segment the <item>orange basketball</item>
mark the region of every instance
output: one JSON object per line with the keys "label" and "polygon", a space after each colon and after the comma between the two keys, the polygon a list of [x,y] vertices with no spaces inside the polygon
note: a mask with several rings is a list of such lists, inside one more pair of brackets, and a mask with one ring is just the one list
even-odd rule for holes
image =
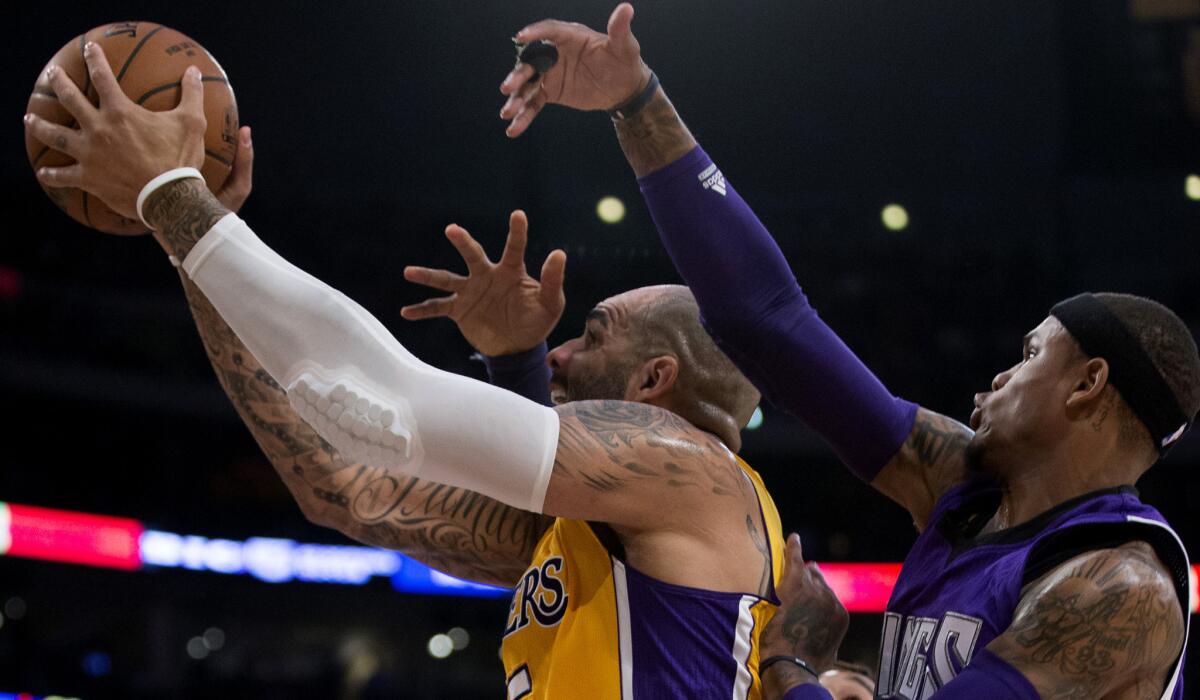
{"label": "orange basketball", "polygon": [[[57,64],[95,105],[99,97],[91,83],[83,56],[83,47],[90,40],[101,46],[124,93],[135,102],[154,111],[170,110],[178,104],[183,73],[189,65],[195,65],[201,70],[207,128],[205,136],[205,161],[201,169],[209,189],[217,191],[228,177],[236,150],[238,117],[235,99],[224,70],[204,48],[184,34],[161,25],[147,22],[118,22],[97,27],[72,40],[52,57],[46,67]],[[73,219],[85,225],[108,233],[134,235],[147,232],[141,222],[117,214],[95,197],[75,188],[49,188],[43,187],[50,199]],[[54,123],[75,127],[75,120],[60,104],[50,87],[43,68],[36,82],[26,110]],[[74,160],[33,138],[26,127],[25,138],[28,159],[33,168],[70,165]]]}

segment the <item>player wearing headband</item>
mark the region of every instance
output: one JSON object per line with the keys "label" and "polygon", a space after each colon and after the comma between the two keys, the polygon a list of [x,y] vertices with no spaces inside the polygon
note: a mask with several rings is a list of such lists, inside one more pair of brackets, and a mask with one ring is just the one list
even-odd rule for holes
{"label": "player wearing headband", "polygon": [[[532,83],[530,67],[518,65],[501,84],[509,136],[520,135],[548,102],[581,109],[611,109],[617,135],[672,259],[698,299],[707,329],[767,398],[819,430],[854,473],[908,509],[920,531],[884,616],[877,693],[878,698],[1181,698],[1184,642],[1187,634],[1188,563],[1182,543],[1157,511],[1139,500],[1132,484],[1186,431],[1200,408],[1200,358],[1189,330],[1171,311],[1153,301],[1122,294],[1085,294],[1062,302],[1024,338],[1020,362],[995,376],[989,391],[978,394],[969,427],[892,395],[814,312],[771,236],[688,131],[650,71],[630,30],[633,8],[624,3],[612,13],[607,34],[550,19],[522,29],[515,40],[554,42],[560,61]],[[829,698],[816,682],[838,640],[825,633],[822,620],[837,613],[822,579],[799,556],[798,543],[790,542],[788,571],[779,593],[785,604],[764,633],[765,665],[768,688],[789,698]]]}
{"label": "player wearing headband", "polygon": [[[698,307],[686,287],[645,287],[604,300],[589,313],[583,334],[549,353],[556,408],[427,365],[412,355],[366,310],[276,254],[208,192],[193,165],[204,159],[200,74],[191,68],[182,79],[180,107],[170,112],[149,112],[124,97],[99,47],[89,43],[83,51],[101,104],[96,109],[60,70],[49,76],[58,98],[79,121],[78,131],[29,117],[31,132],[75,157],[78,165],[38,172],[50,186],[78,185],[128,216],[140,216],[179,264],[209,354],[234,403],[311,518],[365,541],[401,549],[453,573],[515,587],[502,644],[510,697],[760,697],[757,636],[775,609],[774,586],[781,572],[782,545],[777,512],[760,480],[733,452],[760,396],[700,327]],[[523,273],[524,217],[514,213],[512,244],[495,266],[461,228],[447,231],[467,260],[470,277],[432,270],[413,278],[470,297],[463,305],[481,312],[494,305],[512,313],[489,319],[507,333],[526,322],[519,299],[539,285]],[[558,311],[541,314],[541,338],[484,348],[489,352],[524,350],[548,334],[563,306],[552,286],[531,293]],[[432,300],[407,313],[449,311],[452,300]]]}

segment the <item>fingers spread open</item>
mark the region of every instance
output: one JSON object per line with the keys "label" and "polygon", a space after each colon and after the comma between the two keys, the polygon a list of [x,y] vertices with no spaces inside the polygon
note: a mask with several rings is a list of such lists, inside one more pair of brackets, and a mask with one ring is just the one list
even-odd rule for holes
{"label": "fingers spread open", "polygon": [[481,245],[463,228],[453,223],[447,227],[445,234],[462,257],[467,266],[469,274],[474,274],[486,271],[490,263]]}
{"label": "fingers spread open", "polygon": [[540,112],[547,102],[544,90],[536,89],[526,101],[523,108],[516,114],[506,131],[507,136],[515,138],[525,131]]}
{"label": "fingers spread open", "polygon": [[499,263],[506,266],[524,268],[524,256],[527,244],[528,221],[523,211],[515,209],[510,216],[510,226],[505,246]]}
{"label": "fingers spread open", "polygon": [[78,159],[80,154],[81,144],[80,134],[77,130],[54,124],[34,114],[27,114],[26,120],[30,133],[40,142],[62,153]]}
{"label": "fingers spread open", "polygon": [[402,316],[408,320],[421,320],[448,316],[452,313],[454,305],[454,296],[430,299],[413,305],[406,306],[401,309]]}
{"label": "fingers spread open", "polygon": [[525,63],[518,63],[513,69],[505,78],[500,87],[501,94],[509,95],[515,93],[528,82],[531,77],[535,74],[535,70],[532,65]]}
{"label": "fingers spread open", "polygon": [[516,36],[517,42],[526,43],[541,40],[546,40],[558,44],[562,44],[575,39],[585,38],[589,34],[594,32],[585,26],[580,24],[551,19],[546,19],[527,26],[518,32]]}
{"label": "fingers spread open", "polygon": [[96,109],[86,98],[64,70],[57,66],[51,66],[48,70],[47,76],[50,84],[61,104],[84,128],[88,128],[94,123],[97,113]]}
{"label": "fingers spread open", "polygon": [[404,270],[404,277],[408,281],[448,292],[459,292],[465,285],[468,278],[442,269],[436,269],[417,266],[407,266]]}
{"label": "fingers spread open", "polygon": [[566,256],[565,252],[561,250],[554,250],[547,257],[542,267],[540,275],[540,282],[541,286],[540,293],[544,304],[548,306],[561,305],[563,301],[563,288],[565,276]]}
{"label": "fingers spread open", "polygon": [[88,42],[84,48],[84,56],[91,81],[99,96],[101,108],[110,107],[117,104],[131,102],[121,89],[114,75],[102,48],[96,42]]}

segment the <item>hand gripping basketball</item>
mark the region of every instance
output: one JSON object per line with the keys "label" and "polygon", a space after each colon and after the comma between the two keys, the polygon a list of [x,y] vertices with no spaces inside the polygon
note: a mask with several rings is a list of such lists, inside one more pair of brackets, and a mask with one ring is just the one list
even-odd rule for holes
{"label": "hand gripping basketball", "polygon": [[200,167],[204,160],[204,134],[206,126],[200,72],[190,66],[183,77],[180,103],[174,110],[153,112],[136,105],[122,92],[100,46],[89,42],[84,51],[89,74],[99,96],[99,107],[93,107],[61,69],[53,65],[46,75],[59,100],[77,121],[80,128],[72,129],[51,123],[33,114],[24,116],[29,129],[37,139],[74,158],[77,163],[63,167],[42,167],[37,172],[38,179],[47,187],[78,187],[98,197],[113,210],[126,217],[137,218],[136,201],[141,188],[158,175],[178,167]]}

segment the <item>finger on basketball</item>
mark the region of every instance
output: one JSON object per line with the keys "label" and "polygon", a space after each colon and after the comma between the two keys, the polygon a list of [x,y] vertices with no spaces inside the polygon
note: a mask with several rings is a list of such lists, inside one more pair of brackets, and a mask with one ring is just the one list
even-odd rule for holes
{"label": "finger on basketball", "polygon": [[78,131],[50,122],[34,114],[28,114],[27,119],[28,128],[32,136],[44,144],[62,153],[78,159],[80,152],[80,135]]}
{"label": "finger on basketball", "polygon": [[446,236],[454,246],[466,264],[470,275],[485,271],[490,263],[480,244],[464,228],[452,223],[446,230]]}
{"label": "finger on basketball", "polygon": [[443,291],[456,292],[462,289],[468,278],[443,269],[436,269],[417,266],[407,266],[404,270],[404,276],[407,281]]}
{"label": "finger on basketball", "polygon": [[510,214],[510,221],[509,230],[505,245],[500,261],[501,265],[524,268],[524,256],[527,244],[528,221],[524,211],[516,210]]}
{"label": "finger on basketball", "polygon": [[84,49],[84,56],[91,81],[99,96],[101,107],[111,107],[119,103],[129,102],[128,98],[120,88],[101,46],[95,42],[88,42]]}
{"label": "finger on basketball", "polygon": [[533,66],[527,63],[518,63],[508,74],[500,86],[500,93],[508,95],[515,93],[533,77],[535,73]]}
{"label": "finger on basketball", "polygon": [[52,66],[48,71],[48,80],[58,100],[77,122],[85,128],[89,128],[94,122],[97,112],[96,108],[86,99],[66,72],[57,66]]}
{"label": "finger on basketball", "polygon": [[82,175],[82,168],[77,164],[61,167],[42,167],[37,172],[37,178],[44,185],[48,187],[81,187],[83,182]]}
{"label": "finger on basketball", "polygon": [[181,94],[180,101],[176,109],[183,112],[197,114],[203,118],[203,88],[200,69],[193,65],[187,68],[181,81]]}
{"label": "finger on basketball", "polygon": [[237,146],[231,171],[228,178],[217,195],[218,200],[230,210],[237,212],[245,202],[252,190],[254,153],[249,126],[244,125],[239,129]]}
{"label": "finger on basketball", "polygon": [[454,296],[449,297],[434,298],[412,305],[405,306],[401,310],[401,316],[407,320],[422,320],[448,316],[452,313],[454,305]]}

